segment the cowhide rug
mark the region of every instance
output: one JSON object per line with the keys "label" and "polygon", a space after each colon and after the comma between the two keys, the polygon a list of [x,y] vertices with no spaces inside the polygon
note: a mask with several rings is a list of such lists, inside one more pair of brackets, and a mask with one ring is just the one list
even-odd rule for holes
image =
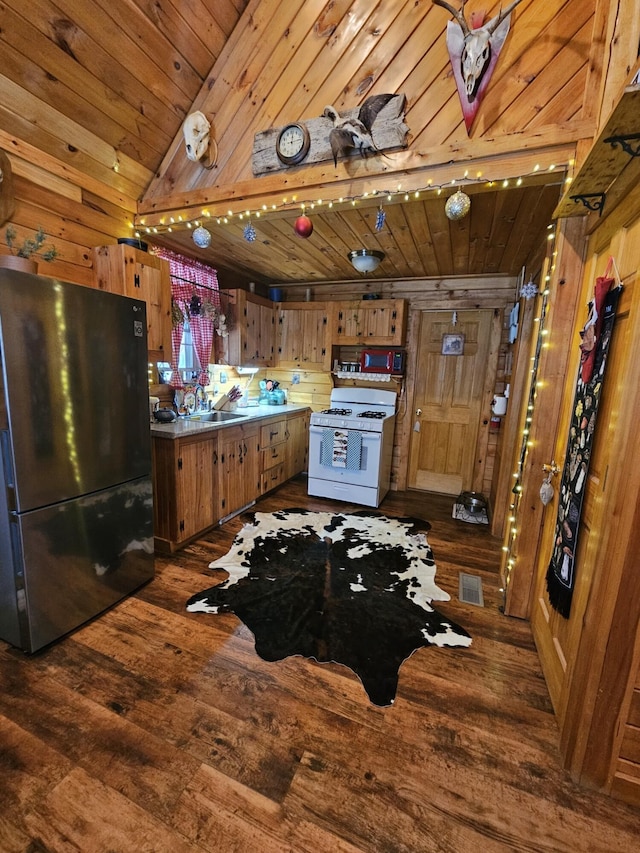
{"label": "cowhide rug", "polygon": [[364,511],[348,514],[291,509],[272,513],[253,513],[234,541],[229,554],[209,565],[210,569],[228,571],[230,578],[193,596],[187,603],[188,611],[208,613],[234,612],[254,633],[256,651],[263,660],[274,661],[295,655],[344,664],[357,674],[373,704],[384,706],[394,702],[401,663],[422,646],[470,646],[471,638],[463,629],[431,608],[431,600],[447,600],[451,597],[435,584],[435,562],[425,534],[431,525],[413,518],[389,518],[376,512]]}

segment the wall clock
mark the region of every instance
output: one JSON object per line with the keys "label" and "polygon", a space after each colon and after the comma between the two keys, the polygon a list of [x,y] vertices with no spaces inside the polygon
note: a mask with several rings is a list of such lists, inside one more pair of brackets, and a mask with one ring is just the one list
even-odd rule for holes
{"label": "wall clock", "polygon": [[276,142],[276,153],[279,160],[286,165],[297,165],[307,156],[310,146],[310,135],[306,125],[299,123],[292,123],[285,126],[278,135]]}

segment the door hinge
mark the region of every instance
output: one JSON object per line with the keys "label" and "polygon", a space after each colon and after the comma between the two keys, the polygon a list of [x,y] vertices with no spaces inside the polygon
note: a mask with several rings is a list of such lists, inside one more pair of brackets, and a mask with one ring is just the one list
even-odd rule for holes
{"label": "door hinge", "polygon": [[140,288],[140,277],[138,273],[134,274],[134,287],[139,288]]}
{"label": "door hinge", "polygon": [[178,470],[182,470],[183,464],[183,462],[182,457],[179,457],[177,461],[177,464]]}
{"label": "door hinge", "polygon": [[179,528],[180,532],[184,532],[185,524],[184,525],[184,520],[181,520],[179,524]]}

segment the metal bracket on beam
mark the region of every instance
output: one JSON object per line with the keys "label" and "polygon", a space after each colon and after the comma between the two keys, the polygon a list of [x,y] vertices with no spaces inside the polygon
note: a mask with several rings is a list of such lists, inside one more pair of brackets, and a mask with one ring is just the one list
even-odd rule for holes
{"label": "metal bracket on beam", "polygon": [[602,193],[581,194],[571,195],[570,198],[576,203],[581,202],[589,211],[598,211],[601,216],[605,201],[606,195],[603,191]]}
{"label": "metal bracket on beam", "polygon": [[631,158],[640,157],[640,133],[633,133],[635,134],[614,135],[603,140],[604,143],[608,143],[614,148],[620,146]]}

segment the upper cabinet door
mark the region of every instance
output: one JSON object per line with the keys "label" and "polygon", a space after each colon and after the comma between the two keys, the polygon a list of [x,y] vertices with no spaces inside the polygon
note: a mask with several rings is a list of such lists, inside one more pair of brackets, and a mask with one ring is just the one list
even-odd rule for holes
{"label": "upper cabinet door", "polygon": [[306,303],[284,303],[279,306],[277,318],[276,341],[276,365],[282,368],[316,370],[329,370],[331,365],[331,349],[329,317],[331,313],[331,303]]}
{"label": "upper cabinet door", "polygon": [[271,301],[239,289],[235,290],[221,291],[221,302],[223,311],[227,314],[229,332],[227,338],[216,338],[215,345],[219,348],[221,361],[236,366],[273,366],[275,347],[275,308]]}
{"label": "upper cabinet door", "polygon": [[98,289],[117,293],[145,300],[147,307],[147,327],[149,359],[153,361],[171,361],[171,288],[168,262],[138,249],[122,244],[98,247],[94,252],[94,264]]}
{"label": "upper cabinet door", "polygon": [[401,299],[393,300],[384,299],[333,303],[334,311],[331,334],[333,343],[341,345],[390,346],[403,346],[405,342],[407,314],[406,309],[406,300]]}

